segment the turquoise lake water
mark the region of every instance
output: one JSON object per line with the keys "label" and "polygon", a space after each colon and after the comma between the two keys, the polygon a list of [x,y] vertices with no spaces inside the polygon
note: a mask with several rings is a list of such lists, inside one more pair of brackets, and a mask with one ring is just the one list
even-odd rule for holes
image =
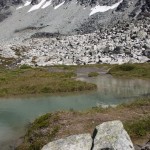
{"label": "turquoise lake water", "polygon": [[79,77],[80,80],[89,82],[96,83],[98,87],[97,91],[71,94],[67,94],[44,96],[29,97],[19,98],[11,98],[7,99],[1,98],[0,101],[0,150],[9,150],[13,149],[13,145],[19,137],[23,135],[25,127],[28,123],[32,121],[37,117],[43,114],[48,112],[52,112],[60,110],[67,110],[71,109],[78,110],[83,110],[102,105],[103,106],[113,105],[117,105],[121,103],[128,102],[136,98],[150,95],[150,80],[134,79],[122,79],[114,78],[110,76],[105,75],[94,78],[85,78]]}

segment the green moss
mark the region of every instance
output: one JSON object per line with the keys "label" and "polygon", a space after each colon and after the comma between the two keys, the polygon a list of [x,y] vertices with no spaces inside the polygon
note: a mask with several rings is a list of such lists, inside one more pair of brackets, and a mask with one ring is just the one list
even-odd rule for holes
{"label": "green moss", "polygon": [[95,77],[99,75],[99,73],[95,72],[90,72],[88,75],[88,77]]}

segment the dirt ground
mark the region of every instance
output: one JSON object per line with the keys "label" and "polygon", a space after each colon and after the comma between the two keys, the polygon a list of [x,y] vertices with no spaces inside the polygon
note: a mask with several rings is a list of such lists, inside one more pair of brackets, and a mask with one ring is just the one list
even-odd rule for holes
{"label": "dirt ground", "polygon": [[[92,134],[95,127],[96,126],[104,122],[114,120],[121,120],[123,123],[127,121],[143,118],[147,116],[150,116],[150,104],[149,106],[145,106],[134,108],[111,108],[104,110],[99,111],[101,112],[95,111],[91,111],[83,113],[77,112],[71,111],[73,112],[58,112],[57,114],[59,117],[57,124],[61,126],[59,131],[56,135],[55,139],[58,139],[63,138],[70,135],[85,133],[90,133]],[[141,138],[131,138],[134,144],[138,144],[142,145],[149,140],[150,137],[148,135],[147,137]]]}

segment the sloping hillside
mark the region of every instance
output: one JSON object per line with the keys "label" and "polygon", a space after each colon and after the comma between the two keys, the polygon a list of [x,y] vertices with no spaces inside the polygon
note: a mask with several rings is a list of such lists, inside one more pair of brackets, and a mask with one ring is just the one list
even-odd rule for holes
{"label": "sloping hillside", "polygon": [[48,0],[50,1],[43,0],[39,1],[35,0],[29,1],[4,1],[0,1],[1,10],[0,17],[0,48],[1,64],[5,64],[8,59],[12,60],[10,64],[17,65],[23,64],[36,65],[46,65],[67,64],[71,65],[82,64],[105,63],[113,63],[139,62],[141,63],[149,61],[150,55],[150,46],[149,41],[150,25],[149,21],[150,11],[150,4],[148,0],[77,0],[68,0],[64,1],[60,0]]}

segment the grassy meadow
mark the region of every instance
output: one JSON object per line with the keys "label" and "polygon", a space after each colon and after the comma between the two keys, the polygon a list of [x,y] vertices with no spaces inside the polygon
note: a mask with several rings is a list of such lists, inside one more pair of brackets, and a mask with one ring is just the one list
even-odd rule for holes
{"label": "grassy meadow", "polygon": [[9,96],[23,95],[30,94],[38,94],[47,93],[52,94],[50,93],[69,92],[76,92],[88,90],[92,90],[96,89],[96,85],[90,83],[86,83],[81,81],[76,81],[75,79],[76,75],[75,73],[70,71],[64,72],[49,72],[48,69],[42,68],[32,68],[25,66],[23,66],[18,69],[11,70],[5,69],[0,70],[0,97]]}

